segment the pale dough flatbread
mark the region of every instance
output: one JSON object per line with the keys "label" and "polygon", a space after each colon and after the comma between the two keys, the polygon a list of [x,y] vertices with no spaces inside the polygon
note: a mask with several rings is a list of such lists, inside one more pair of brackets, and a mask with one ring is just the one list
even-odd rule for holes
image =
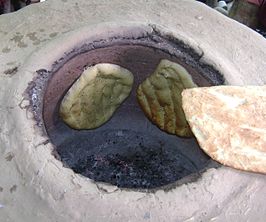
{"label": "pale dough flatbread", "polygon": [[148,118],[161,129],[169,133],[179,135],[177,136],[189,137],[193,135],[187,122],[183,111],[182,106],[181,92],[186,88],[198,87],[193,81],[189,73],[180,65],[176,63],[166,60],[161,60],[161,61],[153,74],[148,77],[144,82],[139,85],[137,92],[137,97],[140,105]]}
{"label": "pale dough flatbread", "polygon": [[183,99],[183,106],[187,120],[201,147],[208,155],[222,164],[243,170],[266,173],[266,86],[217,86],[208,88],[198,88],[186,90],[182,93]]}
{"label": "pale dough flatbread", "polygon": [[127,70],[117,65],[102,63],[86,69],[72,86],[66,94],[61,103],[59,113],[64,122],[74,129],[92,129],[98,127],[108,121],[121,103],[127,98],[131,91],[133,83],[133,74]]}

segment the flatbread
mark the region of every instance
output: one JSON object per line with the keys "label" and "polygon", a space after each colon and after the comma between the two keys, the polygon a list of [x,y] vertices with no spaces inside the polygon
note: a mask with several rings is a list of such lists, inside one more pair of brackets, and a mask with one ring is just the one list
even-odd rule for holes
{"label": "flatbread", "polygon": [[127,98],[131,91],[133,82],[133,74],[127,70],[117,65],[102,63],[86,69],[68,91],[64,97],[61,103],[59,112],[61,117],[66,124],[75,129],[92,129],[100,126],[110,119],[115,111],[123,101]]}
{"label": "flatbread", "polygon": [[183,106],[185,114],[193,132],[197,139],[201,148],[211,157],[215,160],[225,165],[233,167],[238,169],[263,173],[266,173],[266,86],[218,86],[207,88],[198,88],[186,90],[182,93],[183,99]]}
{"label": "flatbread", "polygon": [[153,74],[148,77],[144,82],[139,85],[137,92],[137,97],[140,105],[147,117],[156,125],[161,129],[171,134],[175,134],[179,136],[186,137],[194,136],[193,135],[187,122],[183,111],[182,106],[181,92],[186,88],[198,87],[193,81],[190,75],[185,68],[178,64],[167,60],[161,60],[161,61]]}

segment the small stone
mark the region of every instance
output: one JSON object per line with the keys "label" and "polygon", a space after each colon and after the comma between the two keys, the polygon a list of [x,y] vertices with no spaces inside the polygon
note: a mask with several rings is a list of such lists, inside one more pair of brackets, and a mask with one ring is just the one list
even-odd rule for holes
{"label": "small stone", "polygon": [[203,16],[197,15],[195,18],[198,20],[202,20],[203,18]]}

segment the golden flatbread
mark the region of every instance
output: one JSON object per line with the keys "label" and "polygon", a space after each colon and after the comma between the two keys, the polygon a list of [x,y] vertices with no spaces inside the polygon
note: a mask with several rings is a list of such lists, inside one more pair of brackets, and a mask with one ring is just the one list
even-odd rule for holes
{"label": "golden flatbread", "polygon": [[207,88],[198,88],[185,90],[182,94],[183,98],[183,106],[185,114],[193,132],[197,139],[202,149],[211,157],[215,160],[225,165],[233,167],[238,169],[263,173],[266,173],[266,86],[218,86]]}
{"label": "golden flatbread", "polygon": [[161,129],[169,133],[179,135],[177,136],[189,137],[193,135],[187,122],[182,108],[182,104],[181,93],[184,89],[188,88],[197,87],[193,81],[190,75],[185,68],[178,64],[167,60],[161,60],[161,61],[153,74],[148,77],[144,82],[139,85],[137,92],[137,97],[140,105],[147,117],[156,125]]}
{"label": "golden flatbread", "polygon": [[61,117],[66,124],[75,129],[92,129],[98,127],[108,121],[119,106],[128,96],[131,91],[133,83],[133,74],[126,69],[114,64],[106,64],[102,63],[86,69],[68,91],[64,97],[61,103],[59,112]]}

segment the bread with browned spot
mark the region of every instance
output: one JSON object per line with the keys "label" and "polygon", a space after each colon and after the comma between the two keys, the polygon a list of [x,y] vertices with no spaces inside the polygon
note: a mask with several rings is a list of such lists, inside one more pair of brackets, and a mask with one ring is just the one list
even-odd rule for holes
{"label": "bread with browned spot", "polygon": [[201,148],[211,157],[215,160],[225,165],[233,167],[238,169],[263,173],[266,173],[266,86],[214,86],[216,87],[190,89],[186,90],[182,93],[183,99],[183,108],[187,119],[195,136],[196,136]]}

